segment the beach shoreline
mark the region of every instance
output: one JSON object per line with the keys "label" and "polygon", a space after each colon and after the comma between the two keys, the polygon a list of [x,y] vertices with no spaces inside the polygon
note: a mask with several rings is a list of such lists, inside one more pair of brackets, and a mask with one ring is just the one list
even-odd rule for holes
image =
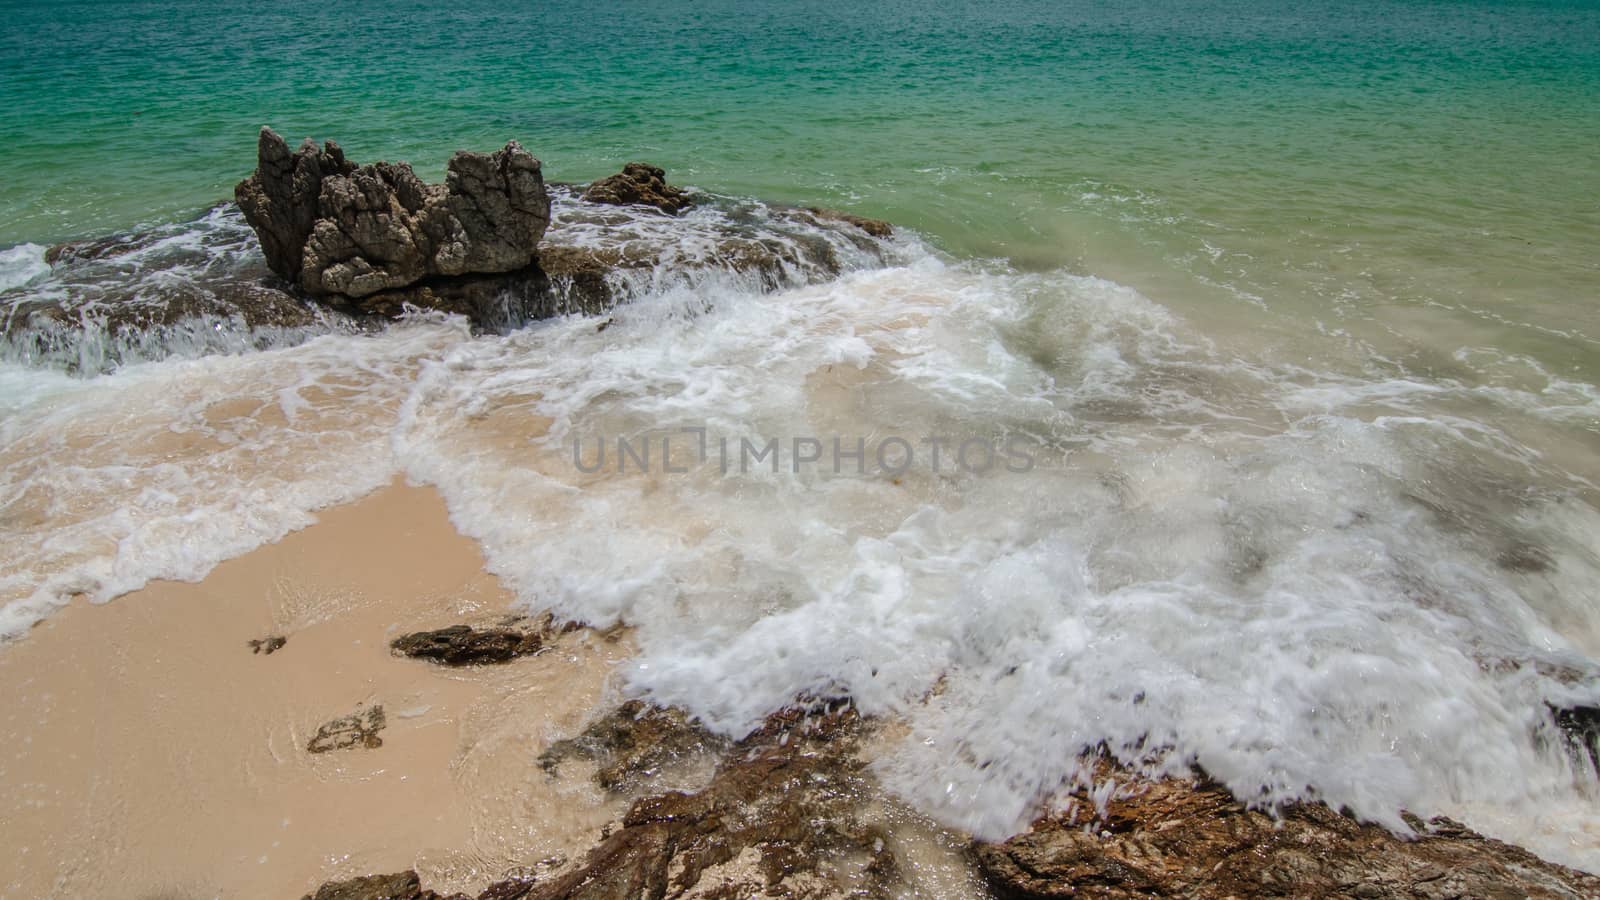
{"label": "beach shoreline", "polygon": [[[436,885],[474,891],[518,865],[582,849],[618,805],[576,778],[547,777],[531,763],[539,744],[576,730],[606,695],[609,673],[629,654],[627,635],[573,631],[536,656],[497,666],[446,668],[392,654],[388,642],[405,631],[513,616],[510,596],[486,573],[476,545],[455,532],[435,491],[397,483],[350,504],[322,511],[316,524],[218,566],[199,583],[157,582],[101,606],[77,600],[0,651],[0,679],[10,692],[0,759],[0,840],[11,849],[0,894],[7,896],[296,897],[326,880],[378,870],[418,868]],[[386,712],[381,745],[313,754],[306,749],[323,723],[379,706]],[[249,642],[275,635],[286,640],[270,654],[254,651]]]}
{"label": "beach shoreline", "polygon": [[1427,837],[1415,843],[1312,804],[1284,811],[1284,821],[1242,808],[1214,783],[1148,779],[1093,761],[1030,829],[1004,842],[988,843],[942,828],[877,785],[872,766],[906,736],[902,724],[859,717],[847,700],[815,700],[809,710],[779,711],[756,733],[730,744],[677,713],[623,700],[614,675],[634,652],[627,629],[545,628],[538,652],[497,665],[440,665],[390,649],[397,636],[466,623],[490,631],[528,620],[491,575],[475,543],[456,532],[435,489],[396,482],[354,502],[321,511],[315,524],[218,566],[198,583],[156,582],[104,605],[75,601],[0,651],[0,674],[14,701],[0,733],[0,841],[15,849],[0,896],[255,897],[434,897],[439,896],[618,898],[657,896],[653,872],[677,872],[673,896],[768,889],[811,896],[1049,896],[1084,877],[1136,893],[1156,885],[1206,897],[1284,878],[1300,846],[1317,845],[1326,859],[1292,877],[1318,884],[1352,870],[1385,889],[1408,890],[1444,876],[1475,887],[1512,883],[1536,896],[1562,897],[1594,880],[1441,820],[1415,824]]}

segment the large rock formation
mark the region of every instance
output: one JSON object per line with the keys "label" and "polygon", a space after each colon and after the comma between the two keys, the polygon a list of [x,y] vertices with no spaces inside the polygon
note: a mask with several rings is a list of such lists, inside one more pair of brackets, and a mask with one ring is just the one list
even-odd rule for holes
{"label": "large rock formation", "polygon": [[514,140],[493,155],[459,151],[449,160],[445,185],[425,185],[406,163],[378,163],[359,167],[347,160],[338,145],[329,141],[320,150],[309,139],[294,153],[270,127],[261,129],[256,172],[235,187],[235,199],[260,238],[270,269],[309,294],[362,298],[381,291],[407,287],[432,276],[461,276],[511,272],[531,265],[550,219],[550,202],[539,163]]}
{"label": "large rock formation", "polygon": [[513,143],[495,154],[456,153],[445,185],[425,185],[404,165],[355,166],[333,142],[294,150],[266,128],[258,140],[258,170],[236,188],[238,203],[219,204],[193,221],[59,245],[48,250],[49,276],[0,293],[0,356],[79,371],[109,371],[130,361],[286,346],[322,333],[367,330],[417,309],[464,316],[479,330],[506,331],[536,319],[576,313],[599,314],[639,296],[714,281],[766,292],[828,280],[846,270],[881,265],[892,250],[888,223],[830,211],[698,196],[699,214],[674,216],[691,202],[688,193],[667,184],[659,167],[631,162],[621,173],[583,187],[543,182],[539,163]]}

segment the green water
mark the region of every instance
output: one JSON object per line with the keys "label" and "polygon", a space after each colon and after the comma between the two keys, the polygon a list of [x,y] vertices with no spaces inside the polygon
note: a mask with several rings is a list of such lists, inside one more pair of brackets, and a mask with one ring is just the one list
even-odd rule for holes
{"label": "green water", "polygon": [[406,158],[434,176],[455,147],[491,148],[514,136],[541,157],[551,178],[584,181],[638,157],[666,166],[674,179],[727,193],[839,205],[913,226],[955,255],[1002,256],[1025,268],[1065,267],[1126,282],[1225,331],[1260,330],[1265,351],[1309,328],[1360,343],[1370,355],[1447,376],[1463,348],[1492,347],[1568,377],[1600,382],[1600,3],[1587,2],[1019,2],[909,2],[495,3],[473,0],[383,3],[6,1],[0,13],[0,246],[90,235],[183,216],[224,196],[252,164],[255,128],[266,122],[290,137],[335,137],[356,160]]}

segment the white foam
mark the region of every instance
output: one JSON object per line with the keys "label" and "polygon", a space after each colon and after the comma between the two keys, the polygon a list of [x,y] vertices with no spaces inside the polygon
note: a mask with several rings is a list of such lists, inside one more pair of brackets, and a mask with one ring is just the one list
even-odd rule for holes
{"label": "white foam", "polygon": [[24,243],[0,251],[0,292],[22,286],[49,272],[50,268],[44,258],[46,247],[37,244]]}
{"label": "white foam", "polygon": [[468,338],[461,323],[418,322],[369,338],[325,337],[291,349],[240,356],[167,361],[129,367],[116,374],[81,381],[47,370],[0,366],[0,378],[14,404],[0,424],[0,509],[9,537],[0,548],[0,569],[8,574],[0,589],[0,635],[18,635],[75,594],[103,602],[156,578],[197,580],[216,564],[313,522],[313,510],[353,499],[389,481],[397,470],[386,441],[419,359]]}

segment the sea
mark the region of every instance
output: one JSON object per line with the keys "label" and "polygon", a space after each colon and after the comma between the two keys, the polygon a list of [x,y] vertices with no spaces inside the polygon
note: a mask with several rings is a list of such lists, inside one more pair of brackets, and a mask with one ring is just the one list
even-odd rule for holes
{"label": "sea", "polygon": [[[626,622],[640,647],[620,686],[737,736],[795,698],[842,696],[905,727],[874,769],[893,793],[949,826],[1002,838],[1058,799],[1092,748],[1149,771],[1203,773],[1263,808],[1314,799],[1404,832],[1403,812],[1450,816],[1558,861],[1600,871],[1600,783],[1591,760],[1558,726],[1558,711],[1600,706],[1600,4],[1589,0],[881,0],[242,2],[238,0],[0,0],[0,631],[14,641],[75,596],[108,603],[154,579],[192,579],[398,478],[433,486],[520,604],[601,626]],[[436,181],[452,151],[523,143],[552,180],[581,183],[644,159],[701,197],[675,228],[744,227],[778,247],[802,237],[762,224],[784,204],[828,206],[896,224],[871,250],[840,243],[838,278],[797,270],[777,281],[662,262],[607,317],[564,316],[491,331],[422,311],[378,330],[339,320],[275,329],[214,315],[135,335],[106,326],[106,299],[260,261],[258,246],[228,198],[251,169],[262,124],[290,138],[336,139],[354,160],[405,160]],[[43,259],[51,243],[133,232],[159,238],[105,264],[101,284],[65,279]],[[41,346],[26,313],[44,302],[67,310],[68,336]],[[665,228],[648,209],[618,227]],[[576,212],[559,199],[552,235]]]}

